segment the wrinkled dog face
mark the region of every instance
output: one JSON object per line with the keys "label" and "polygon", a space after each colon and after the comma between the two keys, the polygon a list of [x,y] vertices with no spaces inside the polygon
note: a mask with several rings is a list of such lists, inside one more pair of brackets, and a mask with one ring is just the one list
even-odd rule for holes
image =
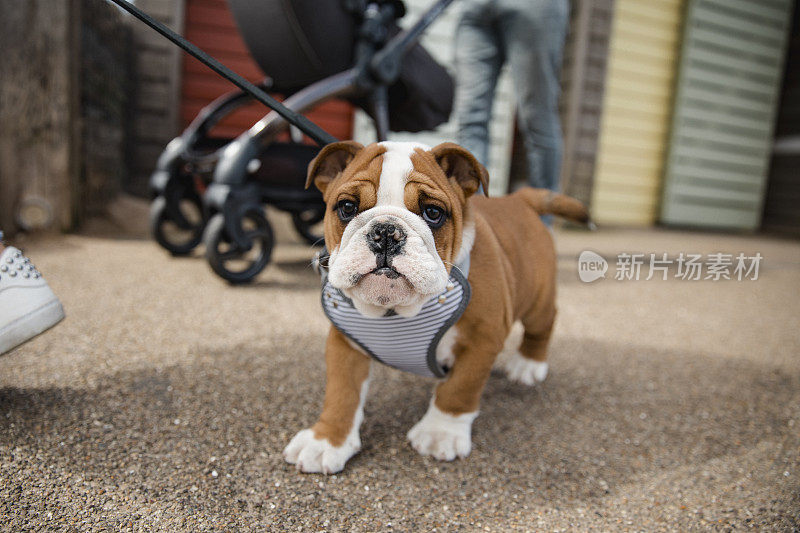
{"label": "wrinkled dog face", "polygon": [[327,145],[310,165],[307,185],[314,183],[323,193],[327,208],[324,223],[326,244],[330,252],[328,281],[351,299],[358,310],[366,316],[382,316],[391,308],[404,317],[416,315],[427,300],[445,289],[450,269],[462,247],[462,233],[471,224],[466,201],[480,186],[487,187],[487,172],[468,151],[452,143],[445,143],[432,148],[416,143],[383,142],[364,147],[351,141]]}

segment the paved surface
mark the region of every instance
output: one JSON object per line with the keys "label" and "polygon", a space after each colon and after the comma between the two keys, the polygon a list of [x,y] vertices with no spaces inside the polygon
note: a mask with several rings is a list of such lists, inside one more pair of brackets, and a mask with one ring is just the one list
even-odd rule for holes
{"label": "paved surface", "polygon": [[[0,359],[0,528],[7,530],[208,530],[494,530],[669,530],[751,528],[782,530],[800,529],[800,243],[793,241],[647,230],[606,230],[595,233],[559,231],[560,313],[551,352],[551,376],[538,390],[510,384],[499,375],[491,378],[474,431],[474,450],[470,458],[445,465],[416,455],[403,435],[426,410],[432,382],[380,368],[375,375],[363,431],[364,449],[339,476],[301,475],[281,460],[280,452],[293,433],[313,422],[321,404],[324,369],[322,350],[327,325],[318,304],[317,279],[306,265],[311,253],[284,232],[273,263],[251,287],[234,289],[215,277],[200,258],[172,259],[147,240],[86,235],[23,243],[64,302],[69,318],[57,328]],[[758,281],[577,281],[575,258],[586,247],[612,258],[620,252],[760,252],[765,257]]]}

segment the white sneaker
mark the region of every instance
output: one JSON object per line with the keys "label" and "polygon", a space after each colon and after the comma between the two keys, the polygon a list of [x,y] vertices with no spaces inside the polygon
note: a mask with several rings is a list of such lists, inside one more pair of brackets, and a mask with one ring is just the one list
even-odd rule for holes
{"label": "white sneaker", "polygon": [[0,257],[0,354],[7,352],[55,325],[64,318],[64,312],[61,304],[40,273],[20,251],[13,247],[6,247]]}

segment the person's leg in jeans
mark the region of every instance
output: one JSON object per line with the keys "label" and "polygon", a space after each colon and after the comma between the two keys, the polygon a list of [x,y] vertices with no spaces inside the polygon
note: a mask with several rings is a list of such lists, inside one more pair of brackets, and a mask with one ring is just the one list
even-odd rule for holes
{"label": "person's leg in jeans", "polygon": [[[519,125],[524,137],[528,166],[528,181],[531,186],[558,191],[563,143],[558,108],[562,54],[569,18],[568,0],[500,0],[502,34],[510,63],[517,101]],[[551,217],[542,217],[549,226],[552,221]]]}
{"label": "person's leg in jeans", "polygon": [[488,165],[489,147],[489,126],[496,85],[500,70],[505,59],[494,19],[494,0],[465,0],[462,14],[455,35],[456,83],[455,112],[458,129],[458,143],[468,150],[484,165]]}
{"label": "person's leg in jeans", "polygon": [[34,265],[16,247],[4,245],[2,231],[0,231],[0,355],[7,352],[55,325],[64,318],[64,312],[60,302]]}

